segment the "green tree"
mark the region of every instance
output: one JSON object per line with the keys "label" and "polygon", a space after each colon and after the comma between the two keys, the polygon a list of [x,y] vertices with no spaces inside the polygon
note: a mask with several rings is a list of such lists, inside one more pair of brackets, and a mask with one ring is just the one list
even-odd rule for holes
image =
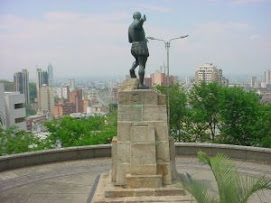
{"label": "green tree", "polygon": [[35,101],[35,98],[37,98],[37,93],[36,84],[34,83],[29,83],[29,93],[30,101],[33,102]]}
{"label": "green tree", "polygon": [[12,128],[6,129],[8,130],[0,129],[0,155],[12,154],[16,153],[32,151],[41,149],[40,145],[41,141],[36,137],[32,134],[25,131],[19,129],[15,127],[10,127]]}
{"label": "green tree", "polygon": [[117,132],[117,122],[116,111],[106,116],[96,116],[78,120],[70,117],[64,117],[58,120],[54,120],[46,122],[45,125],[49,131],[49,135],[46,141],[52,148],[57,147],[60,143],[62,147],[77,146],[86,145],[103,144],[110,143],[113,136],[116,136]]}
{"label": "green tree", "polygon": [[[169,92],[169,96],[170,116],[170,121],[169,119],[170,129],[171,132],[174,136],[176,141],[181,141],[185,138],[181,135],[184,135],[183,130],[184,132],[184,121],[186,120],[187,112],[187,97],[185,92],[180,88],[178,84],[175,84],[170,86]],[[165,86],[157,86],[157,89],[162,93],[166,95],[167,95],[167,87]]]}
{"label": "green tree", "polygon": [[[207,129],[210,131],[211,135],[211,139],[213,142],[217,133],[217,132],[219,120],[218,121],[219,105],[219,99],[220,91],[222,90],[222,86],[216,83],[212,83],[206,84],[207,83],[202,83],[199,85],[195,85],[189,95],[189,103],[192,109],[192,119],[195,119],[195,123],[202,122],[200,126],[200,129],[205,130],[203,129]],[[206,127],[202,127],[205,125],[206,123]],[[194,126],[198,128],[198,125]]]}
{"label": "green tree", "polygon": [[271,122],[271,103],[263,105],[260,106],[259,115],[260,113],[259,119],[255,122],[256,126],[255,138],[254,136],[253,138],[252,145],[256,146],[265,147],[271,148],[271,128],[270,130]]}
{"label": "green tree", "polygon": [[211,196],[208,192],[208,188],[206,184],[200,181],[194,179],[188,174],[182,176],[181,181],[184,188],[192,194],[198,203],[246,203],[251,195],[258,191],[266,189],[271,189],[271,181],[266,180],[264,176],[259,177],[259,178],[247,176],[245,177],[239,175],[232,161],[229,160],[228,157],[222,154],[218,154],[214,157],[210,157],[205,154],[207,153],[199,152],[198,155],[198,159],[205,164],[209,166],[215,178],[217,184],[218,192],[218,196]]}
{"label": "green tree", "polygon": [[253,92],[245,92],[242,88],[236,87],[231,88],[224,88],[221,97],[219,109],[220,109],[220,122],[221,138],[220,142],[231,144],[247,145],[251,145],[254,138],[257,130],[255,125],[260,118],[259,109],[260,111],[260,101],[258,96]]}

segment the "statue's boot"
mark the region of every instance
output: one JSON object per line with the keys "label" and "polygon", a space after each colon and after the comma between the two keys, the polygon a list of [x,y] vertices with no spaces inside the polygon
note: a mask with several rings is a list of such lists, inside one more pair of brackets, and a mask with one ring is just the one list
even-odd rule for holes
{"label": "statue's boot", "polygon": [[133,78],[137,78],[135,72],[135,71],[132,67],[130,70],[130,77]]}

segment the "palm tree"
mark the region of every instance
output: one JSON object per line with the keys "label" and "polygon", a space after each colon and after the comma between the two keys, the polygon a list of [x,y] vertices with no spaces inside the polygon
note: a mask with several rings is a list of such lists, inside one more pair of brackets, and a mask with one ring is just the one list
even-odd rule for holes
{"label": "palm tree", "polygon": [[215,178],[218,188],[218,192],[219,196],[212,196],[208,193],[208,189],[207,185],[200,181],[194,179],[187,173],[181,176],[181,181],[184,188],[195,198],[198,203],[246,203],[251,195],[256,192],[266,189],[271,189],[271,180],[266,180],[264,176],[259,177],[259,178],[247,176],[243,177],[239,175],[233,163],[227,156],[222,154],[218,154],[213,157],[209,157],[206,153],[202,152],[198,152],[198,159],[202,162],[210,167],[213,174]]}

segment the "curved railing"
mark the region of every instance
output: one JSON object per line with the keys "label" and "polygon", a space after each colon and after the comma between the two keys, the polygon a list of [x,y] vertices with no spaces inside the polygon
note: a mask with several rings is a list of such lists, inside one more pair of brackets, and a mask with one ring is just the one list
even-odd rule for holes
{"label": "curved railing", "polygon": [[[73,147],[58,149],[46,150],[35,152],[22,153],[13,155],[0,156],[0,171],[8,170],[23,167],[56,162],[74,160],[95,158],[106,157],[111,157],[111,145],[109,144],[107,145],[99,145],[89,146]],[[230,158],[252,161],[256,161],[265,162],[271,165],[271,149],[243,146],[233,145],[217,144],[195,143],[175,143],[175,149],[176,155],[189,156],[196,156],[196,153],[200,150],[205,152],[210,155],[214,155],[217,153],[222,153],[227,154]]]}

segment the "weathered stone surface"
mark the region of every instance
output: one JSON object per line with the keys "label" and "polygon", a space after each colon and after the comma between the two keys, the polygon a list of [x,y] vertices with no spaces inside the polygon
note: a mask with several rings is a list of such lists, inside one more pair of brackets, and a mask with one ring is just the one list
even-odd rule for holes
{"label": "weathered stone surface", "polygon": [[164,106],[152,105],[144,105],[143,112],[143,120],[146,121],[165,121],[166,123],[167,119],[166,108]]}
{"label": "weathered stone surface", "polygon": [[135,164],[133,163],[131,167],[130,172],[133,175],[140,175],[144,174],[149,175],[156,175],[157,173],[157,165],[155,164],[142,164],[144,165]]}
{"label": "weathered stone surface", "polygon": [[121,141],[130,141],[130,134],[132,122],[118,122],[118,140]]}
{"label": "weathered stone surface", "polygon": [[179,176],[176,168],[175,155],[175,142],[173,137],[169,137],[169,141],[170,155],[170,159],[171,171],[171,175],[172,181],[177,181],[179,180]]}
{"label": "weathered stone surface", "polygon": [[[127,187],[127,177],[133,177],[128,180],[133,181],[134,177],[147,176],[145,177],[158,175],[160,178],[161,184],[172,184],[172,171],[171,166],[176,163],[171,158],[168,133],[166,102],[166,97],[153,90],[148,89],[146,90],[136,89],[129,91],[119,91],[119,98],[118,121],[118,136],[116,148],[116,152],[112,152],[113,156],[118,156],[112,160],[117,162],[115,166],[116,172],[111,176],[115,176],[116,185]],[[139,178],[135,184],[141,184],[143,188],[148,179]]]}
{"label": "weathered stone surface", "polygon": [[158,93],[153,90],[148,89],[146,90],[140,89],[142,90],[126,91],[120,91],[119,94],[119,105],[133,105],[137,104],[152,105],[158,105],[159,103],[159,98],[160,100],[161,106],[163,103],[163,95],[159,95]]}
{"label": "weathered stone surface", "polygon": [[159,150],[157,150],[157,158],[156,156],[157,162],[170,162],[170,158],[169,143],[168,141],[159,141],[161,142],[157,142],[156,145]]}
{"label": "weathered stone surface", "polygon": [[169,185],[173,183],[172,178],[171,166],[170,162],[166,163],[157,163],[157,173],[162,175],[162,178],[163,184]]}
{"label": "weathered stone surface", "polygon": [[166,96],[164,95],[158,95],[158,105],[166,105]]}
{"label": "weathered stone surface", "polygon": [[116,174],[117,158],[117,137],[113,137],[112,142],[112,171],[111,169],[112,182],[115,182],[116,180]]}
{"label": "weathered stone surface", "polygon": [[119,185],[124,185],[126,184],[126,180],[125,175],[129,173],[130,173],[130,164],[126,163],[118,163],[116,169],[117,170],[116,177],[116,183],[114,184]]}
{"label": "weathered stone surface", "polygon": [[131,78],[126,80],[122,83],[121,90],[132,90],[137,89],[139,84],[139,80],[135,78]]}
{"label": "weathered stone surface", "polygon": [[119,143],[118,141],[117,148],[117,155],[116,153],[117,157],[113,159],[115,160],[113,161],[117,161],[117,163],[125,163],[130,164],[130,142],[128,141],[120,141]]}
{"label": "weathered stone surface", "polygon": [[143,105],[139,105],[140,104],[136,105],[125,105],[119,106],[118,113],[118,121],[133,121],[131,122],[143,121]]}
{"label": "weathered stone surface", "polygon": [[162,186],[162,176],[160,175],[133,175],[127,174],[126,177],[126,186],[129,188],[158,188]]}
{"label": "weathered stone surface", "polygon": [[137,165],[154,164],[156,163],[156,147],[155,143],[151,143],[153,144],[131,144],[131,166],[132,168],[134,164]]}
{"label": "weathered stone surface", "polygon": [[136,203],[165,202],[169,203],[170,202],[175,203],[180,202],[187,203],[191,202],[191,195],[187,194],[184,190],[179,187],[174,185],[168,186],[162,186],[161,179],[161,175],[149,176],[137,176],[127,175],[128,184],[131,183],[130,187],[126,188],[115,186],[110,182],[110,175],[106,174],[101,174],[101,175],[95,194],[93,202],[96,203],[124,203],[122,202]]}

